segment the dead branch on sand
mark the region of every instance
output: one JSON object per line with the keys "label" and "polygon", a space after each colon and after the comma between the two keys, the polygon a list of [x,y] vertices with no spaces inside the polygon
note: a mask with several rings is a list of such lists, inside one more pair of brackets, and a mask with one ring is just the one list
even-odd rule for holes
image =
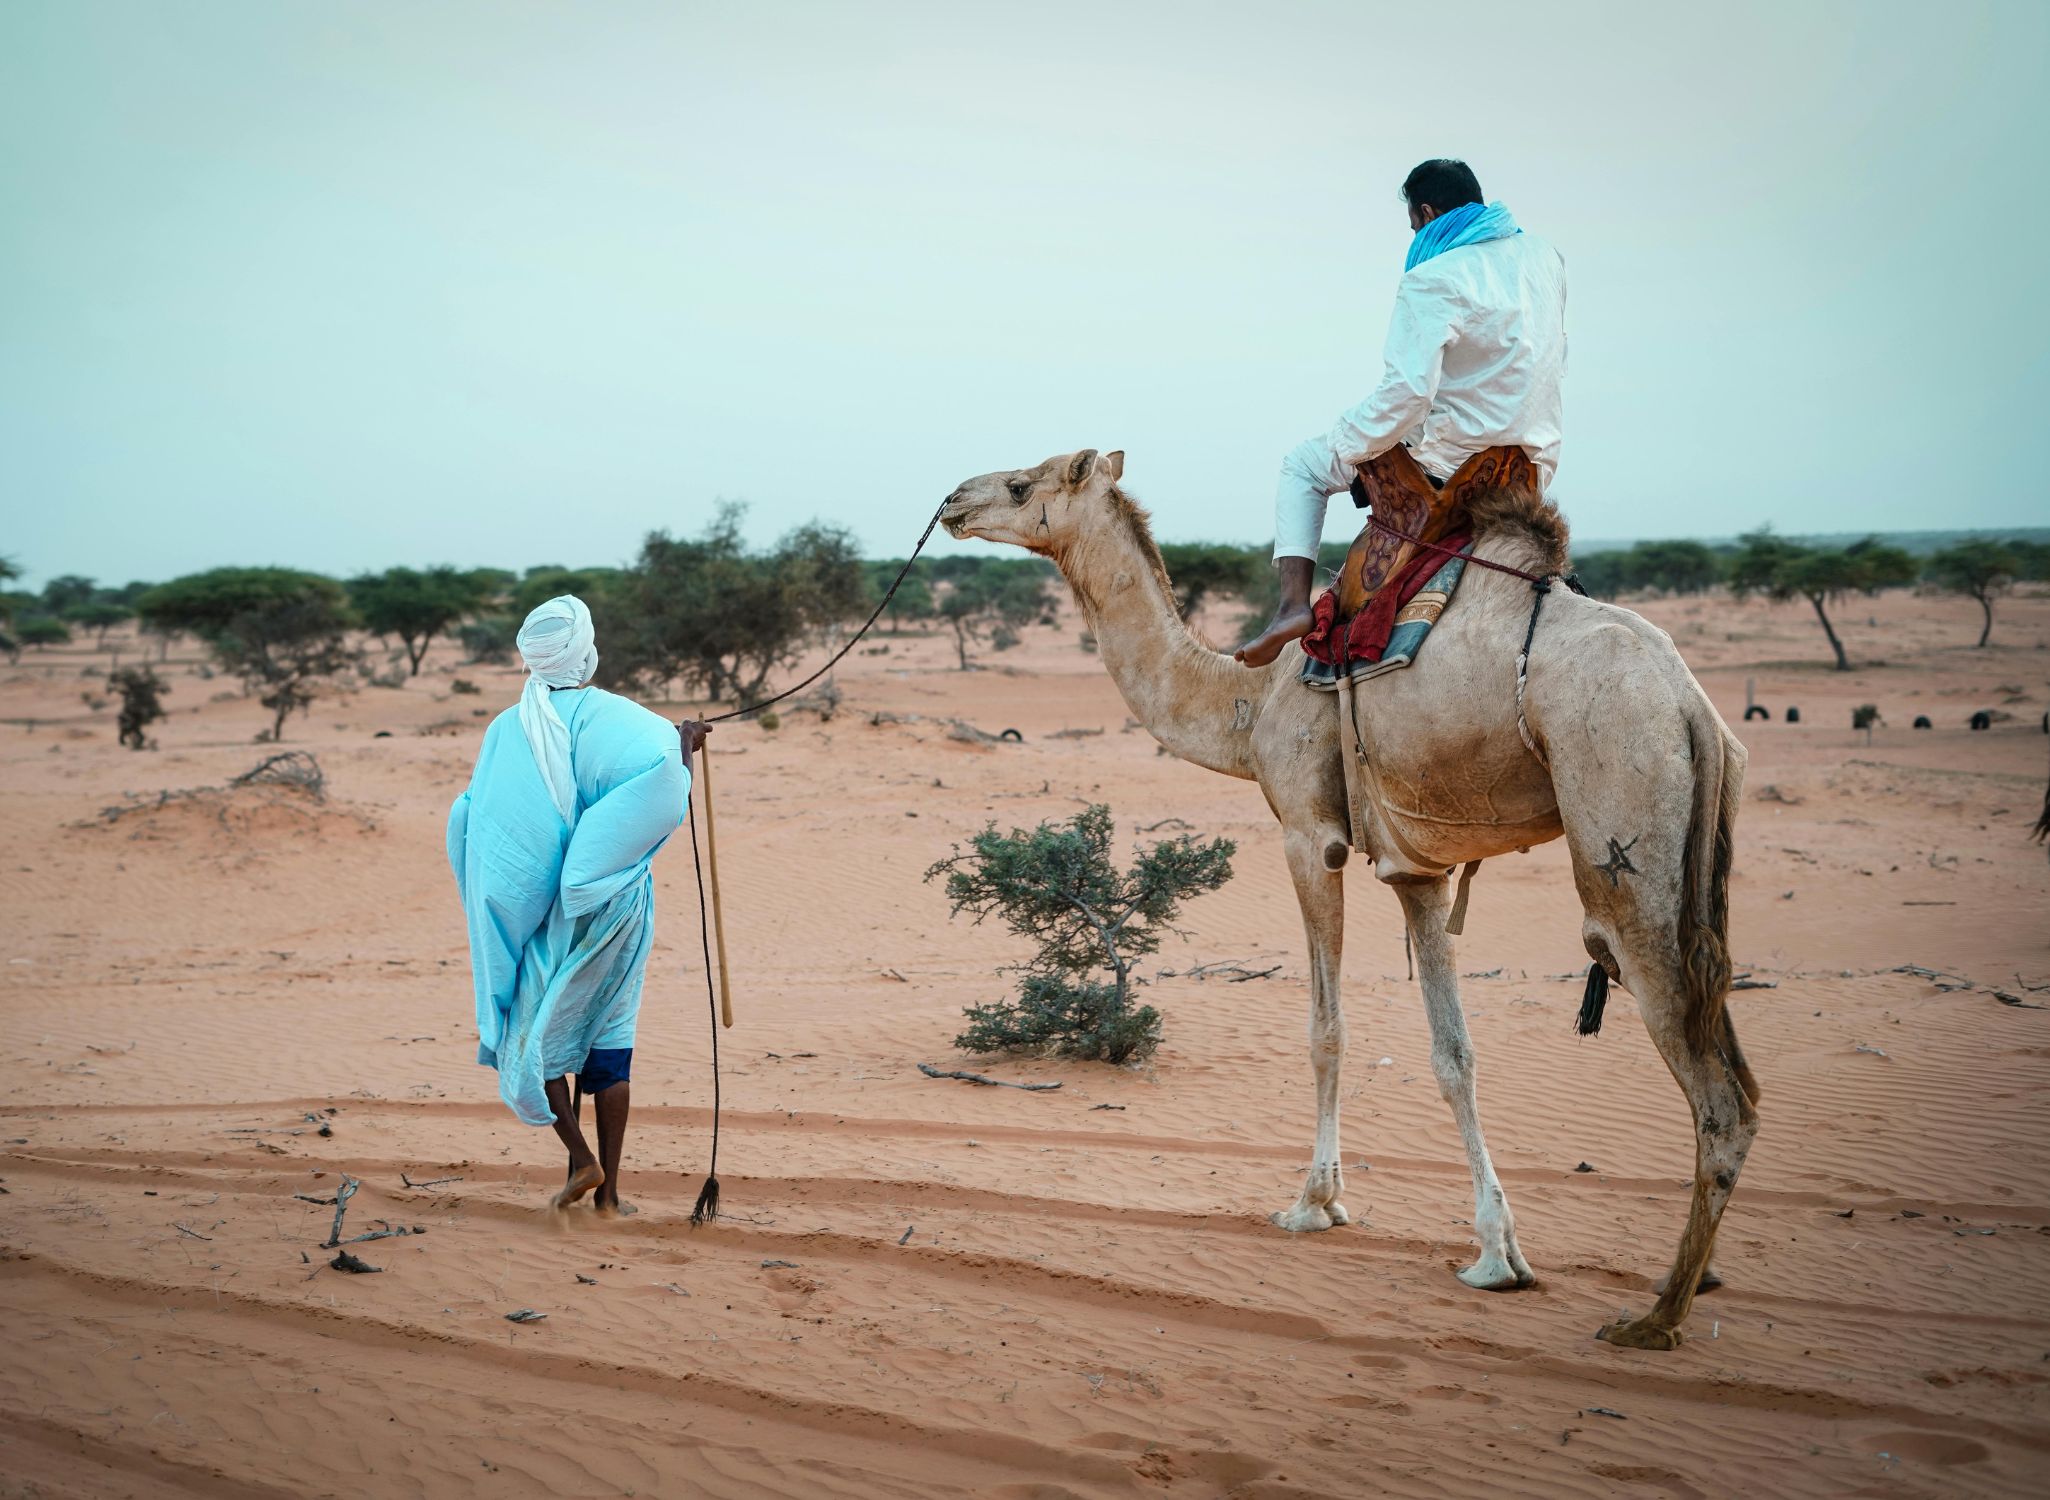
{"label": "dead branch on sand", "polygon": [[1062,1085],[1060,1081],[1042,1082],[1013,1082],[995,1079],[981,1074],[962,1071],[942,1071],[922,1062],[917,1064],[919,1071],[929,1077],[937,1079],[954,1079],[984,1086],[995,1086],[1010,1087],[1028,1091],[1047,1091],[1060,1089]]}
{"label": "dead branch on sand", "polygon": [[336,1248],[341,1242],[341,1232],[349,1200],[361,1186],[358,1180],[345,1174],[338,1189],[336,1199],[336,1212],[329,1240],[320,1248]]}

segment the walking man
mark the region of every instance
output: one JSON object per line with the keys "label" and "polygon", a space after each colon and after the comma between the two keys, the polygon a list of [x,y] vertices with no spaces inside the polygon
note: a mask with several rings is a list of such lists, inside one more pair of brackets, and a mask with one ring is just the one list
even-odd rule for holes
{"label": "walking man", "polygon": [[[710,728],[691,720],[675,726],[630,700],[591,686],[598,658],[590,612],[582,600],[565,594],[534,609],[517,635],[529,676],[518,704],[497,716],[486,733],[471,784],[449,810],[447,849],[465,907],[473,966],[480,1063],[497,1069],[501,1096],[519,1119],[531,1125],[551,1124],[570,1154],[569,1181],[553,1201],[558,1210],[593,1192],[601,1212],[631,1212],[618,1197],[634,1040],[653,923],[651,860],[687,814],[693,756]],[[599,1146],[594,1153],[571,1106],[569,1077],[595,1100]]]}

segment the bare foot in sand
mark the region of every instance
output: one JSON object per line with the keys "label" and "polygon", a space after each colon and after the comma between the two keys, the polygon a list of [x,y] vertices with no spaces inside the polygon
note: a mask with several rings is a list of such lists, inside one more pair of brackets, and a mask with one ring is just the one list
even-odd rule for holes
{"label": "bare foot in sand", "polygon": [[551,1205],[556,1210],[564,1210],[605,1182],[604,1170],[594,1161],[573,1172],[564,1188],[553,1199]]}
{"label": "bare foot in sand", "polygon": [[1239,648],[1234,654],[1236,660],[1250,667],[1262,667],[1274,661],[1288,642],[1299,639],[1308,633],[1313,623],[1312,611],[1307,605],[1295,606],[1285,603],[1277,609],[1272,620],[1263,632]]}

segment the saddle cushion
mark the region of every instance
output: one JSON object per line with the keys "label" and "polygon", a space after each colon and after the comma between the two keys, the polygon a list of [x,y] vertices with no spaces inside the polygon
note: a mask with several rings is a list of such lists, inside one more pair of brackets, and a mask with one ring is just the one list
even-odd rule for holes
{"label": "saddle cushion", "polygon": [[[1336,590],[1328,590],[1313,603],[1313,627],[1300,643],[1309,661],[1302,679],[1314,687],[1333,687],[1340,670],[1347,670],[1355,680],[1408,664],[1451,597],[1465,568],[1465,557],[1451,557],[1426,549],[1417,549],[1394,576],[1378,589],[1359,614],[1340,625]],[[1471,544],[1471,535],[1461,533],[1444,538],[1439,544],[1459,553]]]}

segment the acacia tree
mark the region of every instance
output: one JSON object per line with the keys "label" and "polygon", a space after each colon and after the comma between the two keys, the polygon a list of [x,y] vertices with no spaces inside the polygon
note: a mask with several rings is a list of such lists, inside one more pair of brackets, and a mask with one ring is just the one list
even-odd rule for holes
{"label": "acacia tree", "polygon": [[[1121,873],[1111,861],[1112,818],[1108,806],[1093,805],[1067,822],[1000,834],[992,823],[926,872],[927,882],[943,875],[953,914],[998,915],[1011,931],[1038,944],[1033,958],[999,971],[1024,975],[1017,999],[967,1008],[969,1027],[954,1043],[967,1051],[1051,1051],[1061,1055],[1120,1063],[1151,1054],[1161,1038],[1161,1018],[1152,1006],[1133,1006],[1130,987],[1137,960],[1156,952],[1185,898],[1217,889],[1230,878],[1234,842],[1221,838],[1203,844],[1186,835],[1139,850],[1130,869]],[[1093,977],[1108,971],[1110,982]]]}
{"label": "acacia tree", "polygon": [[112,597],[102,596],[69,606],[62,612],[65,620],[96,632],[96,644],[101,648],[105,648],[107,632],[112,628],[134,617],[133,609]]}
{"label": "acacia tree", "polygon": [[[936,613],[935,597],[927,578],[928,565],[922,559],[911,566],[884,610],[892,634],[901,634],[905,622],[932,619]],[[896,579],[904,564],[899,560],[871,561],[865,565],[871,592],[879,597]]]}
{"label": "acacia tree", "polygon": [[2010,545],[1983,539],[1969,539],[1934,554],[1928,561],[1928,575],[1949,591],[1969,596],[1978,602],[1983,612],[1982,632],[1975,646],[1984,648],[1990,640],[1994,597],[2006,593],[2023,568],[2022,562]]}
{"label": "acacia tree", "polygon": [[223,669],[241,677],[275,715],[267,738],[279,741],[288,714],[310,707],[319,681],[358,663],[361,654],[346,647],[345,632],[355,624],[343,587],[333,579],[289,569],[227,567],[178,578],[147,591],[137,604],[140,617],[152,628],[190,632],[205,642]]}
{"label": "acacia tree", "polygon": [[1851,665],[1825,607],[1850,591],[1874,595],[1880,588],[1911,583],[1917,573],[1913,558],[1902,549],[1870,537],[1844,548],[1817,548],[1773,534],[1768,528],[1744,535],[1729,564],[1728,579],[1732,592],[1741,598],[1757,592],[1775,600],[1805,599],[1811,604],[1833,650],[1836,670],[1849,671]]}
{"label": "acacia tree", "polygon": [[90,602],[99,592],[93,579],[79,575],[60,575],[51,579],[45,584],[41,598],[43,609],[51,615],[62,617],[68,609]]}
{"label": "acacia tree", "polygon": [[870,599],[865,571],[850,533],[816,523],[796,528],[765,553],[749,550],[740,529],[745,507],[727,502],[698,537],[678,539],[660,531],[648,535],[635,566],[618,575],[610,592],[608,621],[601,624],[601,680],[656,686],[680,679],[703,686],[709,697],[747,706],[763,697],[770,675],[795,662],[807,642],[865,611]]}
{"label": "acacia tree", "polygon": [[990,624],[998,586],[992,577],[979,573],[958,577],[938,600],[935,613],[953,630],[960,670],[968,670],[967,646],[983,633]]}
{"label": "acacia tree", "polygon": [[1208,598],[1215,596],[1243,596],[1255,587],[1262,563],[1253,549],[1217,543],[1166,543],[1159,549],[1170,577],[1177,609],[1184,623],[1188,622]]}
{"label": "acacia tree", "polygon": [[477,571],[463,571],[444,565],[422,570],[398,567],[352,579],[348,586],[349,599],[366,627],[380,635],[397,635],[409,659],[410,676],[417,676],[426,651],[435,636],[449,631],[484,602],[487,584]]}

